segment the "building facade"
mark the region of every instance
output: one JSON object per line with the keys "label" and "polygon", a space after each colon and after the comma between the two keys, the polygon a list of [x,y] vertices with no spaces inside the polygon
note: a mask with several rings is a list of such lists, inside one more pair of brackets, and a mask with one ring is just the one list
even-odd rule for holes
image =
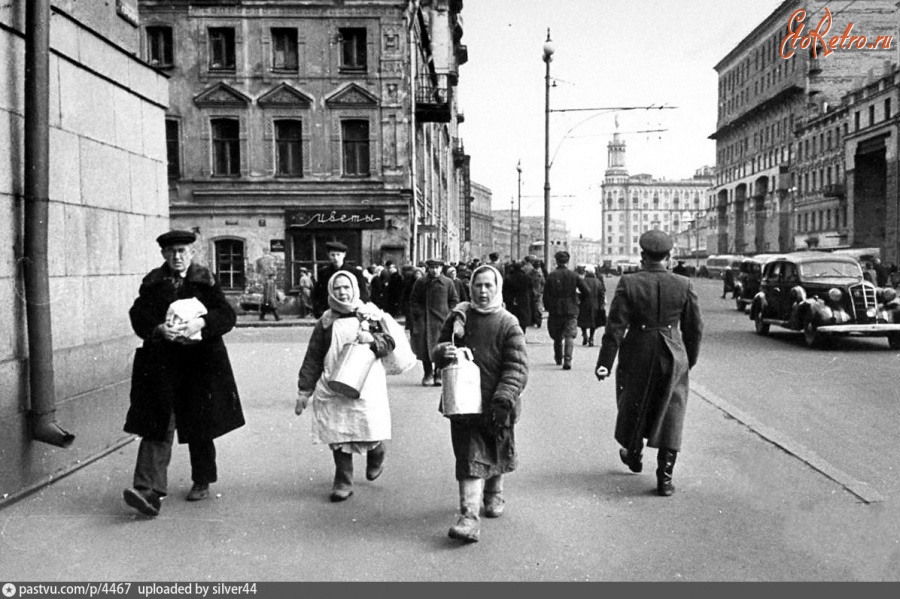
{"label": "building facade", "polygon": [[492,194],[490,188],[473,181],[471,184],[470,239],[464,246],[461,259],[468,262],[476,258],[486,260],[489,253],[493,252],[494,243],[491,205],[492,201]]}
{"label": "building facade", "polygon": [[[25,106],[37,107],[42,100],[25,93],[26,0],[0,3],[0,138],[4,158],[0,167],[0,210],[4,242],[0,251],[0,298],[5,308],[0,316],[0,504],[82,465],[132,439],[121,430],[129,403],[131,360],[141,341],[132,333],[128,313],[144,275],[163,261],[154,238],[169,227],[164,116],[168,102],[166,77],[138,60],[139,38],[136,0],[113,3],[52,1],[49,22],[49,87],[37,86],[36,94],[49,104],[49,126],[33,132],[25,129]],[[26,327],[29,300],[23,280],[25,171],[39,171],[42,166],[28,162],[24,149],[28,135],[49,135],[47,218],[51,340],[45,342],[52,356],[49,372],[29,367],[29,346],[40,343]],[[39,441],[32,424],[39,413],[32,375],[50,378],[57,426],[76,437],[66,450]]]}
{"label": "building facade", "polygon": [[347,262],[360,266],[392,260],[401,265],[439,254],[452,257],[459,252],[459,207],[463,171],[453,155],[458,131],[456,88],[459,65],[467,61],[460,20],[461,1],[403,2],[376,0],[312,3],[301,0],[205,2],[140,0],[144,57],[171,77],[166,127],[169,156],[170,208],[173,225],[199,232],[199,259],[212,266],[227,293],[238,294],[274,267],[281,287],[296,290],[301,267],[315,271],[328,261],[325,243],[336,240],[348,245]]}
{"label": "building facade", "polygon": [[[798,193],[801,187],[794,171],[800,160],[794,133],[811,117],[827,114],[830,106],[838,106],[858,75],[881,65],[892,53],[882,40],[896,32],[896,5],[878,0],[858,0],[831,12],[832,3],[818,0],[785,0],[714,67],[719,76],[717,129],[710,137],[716,141],[715,217],[716,253],[754,253],[792,250],[812,235],[798,231],[791,189]],[[826,9],[832,20],[831,34],[841,35],[851,23],[856,35],[865,35],[874,47],[839,48],[826,53],[819,42],[802,50],[803,39],[826,15]],[[827,131],[816,132],[825,136],[825,150],[821,155],[806,157],[804,139],[802,177],[824,169],[826,180],[828,164]],[[829,196],[830,207],[824,207],[827,227],[827,210],[840,210],[838,196]],[[810,180],[809,203],[822,184],[817,180],[814,194]],[[818,214],[819,209],[809,205],[801,211]],[[826,129],[832,126],[828,118],[820,125]]]}
{"label": "building facade", "polygon": [[833,194],[839,197],[842,192],[850,199],[841,207],[847,214],[842,218],[850,246],[880,248],[883,261],[900,265],[900,188],[897,183],[900,171],[900,125],[897,113],[900,106],[900,73],[896,64],[885,65],[883,74],[876,78],[872,72],[865,83],[849,93],[844,99],[846,119],[841,128],[844,132],[842,149],[845,177]]}
{"label": "building facade", "polygon": [[708,167],[700,168],[691,179],[670,181],[654,179],[650,174],[629,175],[625,164],[626,144],[617,132],[608,145],[608,164],[601,190],[603,259],[611,263],[622,262],[638,262],[640,254],[639,237],[647,230],[658,229],[675,236],[702,220],[705,213],[708,193],[712,183],[712,170]]}

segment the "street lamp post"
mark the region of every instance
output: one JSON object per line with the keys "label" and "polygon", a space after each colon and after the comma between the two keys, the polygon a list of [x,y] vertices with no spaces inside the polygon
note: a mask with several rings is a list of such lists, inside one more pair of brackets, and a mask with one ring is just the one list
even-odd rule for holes
{"label": "street lamp post", "polygon": [[510,197],[510,261],[515,260],[515,256],[514,249],[515,238],[513,230],[514,222],[514,198]]}
{"label": "street lamp post", "polygon": [[518,209],[517,222],[516,245],[516,252],[515,259],[518,260],[521,258],[521,199],[521,179],[522,173],[521,160],[519,160],[516,167],[518,175]]}
{"label": "street lamp post", "polygon": [[550,73],[550,64],[555,50],[550,35],[550,29],[548,28],[546,41],[543,47],[543,60],[546,64],[545,87],[545,159],[544,168],[545,172],[544,195],[544,264],[547,269],[551,269],[550,254],[550,173],[549,136],[550,102],[550,88],[551,84]]}

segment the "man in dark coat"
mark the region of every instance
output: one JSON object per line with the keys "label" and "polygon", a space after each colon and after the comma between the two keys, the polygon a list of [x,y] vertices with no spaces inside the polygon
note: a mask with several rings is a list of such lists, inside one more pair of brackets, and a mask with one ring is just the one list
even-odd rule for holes
{"label": "man in dark coat", "polygon": [[554,358],[557,365],[563,364],[563,370],[570,370],[573,356],[574,340],[577,334],[577,320],[579,313],[578,293],[585,297],[591,292],[580,277],[567,267],[570,257],[568,251],[560,251],[555,254],[557,268],[547,276],[543,294],[544,307],[548,312],[548,332],[554,342]]}
{"label": "man in dark coat", "polygon": [[647,446],[657,448],[657,493],[669,497],[674,491],[672,480],[676,456],[681,447],[682,430],[689,390],[688,373],[698,359],[703,327],[701,312],[690,279],[666,271],[664,263],[672,247],[671,237],[660,231],[653,229],[640,236],[643,270],[622,276],[612,301],[596,367],[596,376],[601,382],[607,377],[618,353],[616,380],[618,414],[614,436],[621,446],[620,459],[634,472],[641,472],[643,440],[647,439]]}
{"label": "man in dark coat", "polygon": [[333,274],[338,271],[345,271],[354,275],[359,285],[361,302],[369,302],[368,282],[359,270],[345,264],[345,260],[348,249],[344,243],[336,241],[326,243],[330,264],[319,268],[312,294],[313,312],[316,319],[320,318],[328,308],[328,295],[327,284]]}
{"label": "man in dark coat", "polygon": [[[131,400],[124,431],[141,436],[132,488],[124,490],[123,497],[128,505],[149,516],[158,516],[161,498],[167,494],[167,471],[176,429],[179,442],[189,445],[193,485],[187,497],[190,502],[209,497],[209,484],[217,480],[216,455],[213,439],[244,425],[244,419],[237,389],[223,337],[235,325],[236,317],[210,270],[192,263],[194,232],[175,230],[157,237],[165,263],[145,276],[129,314],[133,330],[144,342],[135,355],[132,379]],[[194,300],[173,305],[176,300]],[[193,308],[185,312],[184,303]]]}
{"label": "man in dark coat", "polygon": [[506,309],[516,317],[520,326],[524,332],[532,322],[533,290],[533,283],[529,276],[525,273],[521,263],[513,262],[510,266],[508,273],[504,279],[502,294]]}
{"label": "man in dark coat", "polygon": [[586,265],[583,281],[590,291],[589,295],[582,295],[580,299],[578,325],[583,335],[583,345],[593,347],[595,330],[605,325],[605,285],[602,276],[596,276],[596,267],[592,265]]}
{"label": "man in dark coat", "polygon": [[440,371],[433,368],[431,353],[438,342],[438,338],[444,321],[459,301],[455,285],[450,279],[441,274],[443,264],[437,260],[431,259],[426,262],[426,274],[414,283],[410,294],[411,340],[412,349],[423,364],[424,375],[422,385],[441,386]]}

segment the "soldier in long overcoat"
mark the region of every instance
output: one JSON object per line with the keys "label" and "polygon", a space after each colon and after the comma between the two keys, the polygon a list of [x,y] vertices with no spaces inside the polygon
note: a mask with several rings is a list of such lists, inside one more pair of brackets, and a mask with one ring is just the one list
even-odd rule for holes
{"label": "soldier in long overcoat", "polygon": [[437,260],[431,259],[426,262],[427,273],[415,282],[410,293],[411,340],[412,348],[418,358],[423,364],[424,376],[422,382],[423,387],[428,385],[441,386],[440,371],[433,368],[431,352],[437,344],[442,324],[459,301],[455,285],[450,279],[441,274],[443,264]]}
{"label": "soldier in long overcoat", "polygon": [[641,454],[645,438],[649,447],[657,448],[657,492],[666,497],[674,492],[672,477],[677,453],[681,448],[683,426],[689,390],[689,371],[698,359],[703,327],[701,312],[691,280],[667,271],[664,263],[672,247],[671,237],[660,231],[652,230],[643,234],[639,241],[642,252],[643,270],[622,276],[611,304],[598,358],[596,376],[601,381],[607,377],[617,356],[616,384],[618,409],[615,437],[621,447],[620,458],[634,473],[642,470]]}
{"label": "soldier in long overcoat", "polygon": [[[124,491],[125,502],[145,515],[154,516],[159,512],[160,498],[167,494],[167,471],[176,429],[179,442],[188,444],[191,459],[193,487],[187,497],[189,501],[208,498],[208,485],[217,480],[216,456],[213,439],[240,427],[245,423],[238,393],[223,336],[235,326],[236,316],[212,273],[205,267],[192,263],[194,234],[189,231],[170,231],[157,238],[166,262],[145,276],[129,314],[133,330],[144,342],[135,354],[130,401],[124,431],[141,437],[132,488]],[[202,314],[178,323],[168,311],[174,301],[196,298],[206,311]]]}

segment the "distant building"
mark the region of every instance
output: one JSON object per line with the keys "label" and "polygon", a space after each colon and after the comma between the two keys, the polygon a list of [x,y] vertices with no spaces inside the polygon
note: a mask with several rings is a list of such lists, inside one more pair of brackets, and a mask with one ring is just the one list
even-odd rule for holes
{"label": "distant building", "polygon": [[200,3],[188,0],[140,0],[143,57],[170,76],[170,103],[166,118],[172,224],[199,232],[199,258],[212,266],[227,294],[236,295],[261,278],[261,270],[276,268],[280,288],[296,290],[301,266],[315,271],[328,261],[325,243],[338,239],[349,247],[347,262],[360,266],[392,260],[400,265],[435,255],[456,259],[460,246],[460,199],[465,197],[463,168],[468,162],[454,159],[459,140],[456,92],[459,68],[467,59],[460,16],[462,1],[270,2],[251,0]]}
{"label": "distant building", "polygon": [[471,239],[467,242],[468,246],[464,248],[462,259],[468,261],[476,258],[486,260],[494,245],[492,211],[491,213],[492,194],[490,189],[475,182],[471,182],[471,206],[470,221]]}
{"label": "distant building", "polygon": [[[716,141],[715,217],[716,253],[749,253],[787,251],[810,245],[854,243],[853,234],[864,231],[852,222],[857,211],[838,195],[837,186],[824,193],[831,169],[831,186],[840,185],[848,170],[838,173],[839,153],[836,137],[844,138],[843,114],[830,112],[850,89],[858,86],[857,77],[871,69],[881,73],[883,61],[894,59],[894,47],[838,48],[826,55],[819,44],[814,57],[813,48],[787,47],[783,57],[782,46],[785,38],[802,24],[811,33],[830,7],[833,21],[830,31],[839,35],[852,23],[854,35],[865,35],[873,45],[879,36],[895,36],[897,28],[896,3],[879,0],[856,0],[838,8],[822,0],[785,0],[715,66],[718,76],[718,117],[716,130],[710,137]],[[790,22],[799,9],[805,11],[803,23]],[[869,116],[866,111],[859,117],[865,125]],[[880,212],[863,211],[873,219]],[[869,242],[878,240],[867,234]]]}
{"label": "distant building", "polygon": [[[629,175],[625,163],[626,144],[617,131],[608,146],[608,166],[601,189],[603,259],[612,263],[625,261],[636,262],[640,257],[639,238],[647,230],[658,229],[675,236],[704,218],[709,190],[712,185],[712,170],[708,167],[700,168],[692,178],[672,181],[655,179],[649,174]],[[674,248],[673,253],[679,252],[681,248]]]}

